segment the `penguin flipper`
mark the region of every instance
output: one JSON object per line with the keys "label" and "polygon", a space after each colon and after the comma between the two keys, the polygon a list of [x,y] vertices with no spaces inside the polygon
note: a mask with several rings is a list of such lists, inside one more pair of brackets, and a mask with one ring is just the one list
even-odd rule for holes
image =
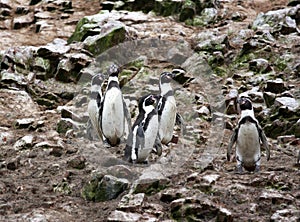
{"label": "penguin flipper", "polygon": [[183,134],[187,133],[186,132],[186,127],[183,117],[178,113],[176,113],[176,120],[175,124],[180,126],[181,132]]}
{"label": "penguin flipper", "polygon": [[126,160],[130,162],[132,161],[131,156],[132,149],[133,147],[132,148],[133,144],[133,136],[132,131],[128,136],[127,138],[125,150],[125,155],[124,153],[125,160]]}
{"label": "penguin flipper", "polygon": [[234,129],[233,133],[230,139],[229,143],[227,147],[227,160],[230,161],[231,151],[233,146],[237,139],[238,132],[238,128],[237,128],[235,129]]}
{"label": "penguin flipper", "polygon": [[262,142],[264,148],[265,148],[267,155],[267,160],[271,159],[270,158],[270,149],[268,143],[267,138],[264,132],[260,127],[259,129],[259,135]]}
{"label": "penguin flipper", "polygon": [[140,125],[137,130],[137,136],[136,149],[140,148],[144,148],[145,146],[145,137],[144,130],[142,125]]}
{"label": "penguin flipper", "polygon": [[124,127],[125,127],[124,131],[125,133],[125,137],[127,137],[131,134],[129,133],[132,133],[131,126],[131,117],[128,109],[124,99],[123,100],[123,107],[124,111],[125,121]]}

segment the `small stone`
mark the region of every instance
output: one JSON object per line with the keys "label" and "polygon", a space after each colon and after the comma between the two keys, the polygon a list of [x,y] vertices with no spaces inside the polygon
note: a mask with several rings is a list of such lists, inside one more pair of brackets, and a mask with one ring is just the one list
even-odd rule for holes
{"label": "small stone", "polygon": [[271,71],[272,70],[270,64],[269,66],[269,62],[265,59],[261,58],[257,59],[255,59],[250,61],[249,64],[249,70],[260,73],[266,73]]}
{"label": "small stone", "polygon": [[283,80],[278,78],[279,79],[273,80],[268,80],[267,83],[265,90],[265,91],[274,93],[276,94],[281,93],[285,91],[285,86]]}
{"label": "small stone", "polygon": [[209,116],[210,115],[210,111],[209,110],[206,106],[203,106],[199,108],[196,112],[197,112],[199,116]]}
{"label": "small stone", "polygon": [[22,119],[17,119],[15,123],[15,127],[18,129],[22,129],[27,128],[34,123],[35,119],[33,118],[26,118]]}
{"label": "small stone", "polygon": [[74,168],[77,169],[84,169],[86,161],[85,157],[81,156],[77,156],[72,159],[68,161],[67,162],[68,167]]}
{"label": "small stone", "polygon": [[142,174],[139,179],[135,181],[132,188],[134,193],[143,193],[147,194],[156,193],[165,188],[170,182],[170,180],[158,172],[147,172],[143,174]]}
{"label": "small stone", "polygon": [[27,135],[25,136],[20,139],[14,144],[14,148],[17,150],[24,149],[24,148],[28,148],[32,147],[33,143],[33,137],[34,139],[33,135]]}
{"label": "small stone", "polygon": [[107,219],[107,221],[116,222],[136,222],[141,221],[142,217],[142,215],[137,213],[124,212],[122,211],[116,210],[112,212],[111,213]]}
{"label": "small stone", "polygon": [[17,169],[20,164],[20,159],[18,158],[14,158],[12,159],[9,161],[8,161],[6,166],[8,170],[12,170],[13,171]]}
{"label": "small stone", "polygon": [[292,196],[287,194],[283,195],[277,191],[265,191],[260,195],[259,199],[264,202],[266,201],[270,204],[275,205],[279,205],[285,203],[285,204],[289,204],[293,203],[294,199]]}
{"label": "small stone", "polygon": [[63,152],[63,148],[61,147],[53,147],[49,154],[53,156],[58,157],[62,156]]}
{"label": "small stone", "polygon": [[186,195],[186,193],[189,191],[185,188],[180,188],[182,189],[169,189],[163,192],[161,195],[160,199],[162,202],[169,203],[177,199],[181,198]]}
{"label": "small stone", "polygon": [[61,134],[65,134],[68,130],[73,128],[73,123],[70,119],[66,118],[62,118],[57,124],[56,131]]}
{"label": "small stone", "polygon": [[118,205],[118,209],[123,210],[128,210],[132,211],[136,210],[140,207],[142,206],[144,200],[145,194],[143,193],[140,193],[136,194],[130,194],[124,195]]}
{"label": "small stone", "polygon": [[220,175],[216,174],[209,174],[207,175],[206,175],[202,177],[203,181],[205,181],[209,183],[209,184],[216,183],[214,182],[220,178]]}

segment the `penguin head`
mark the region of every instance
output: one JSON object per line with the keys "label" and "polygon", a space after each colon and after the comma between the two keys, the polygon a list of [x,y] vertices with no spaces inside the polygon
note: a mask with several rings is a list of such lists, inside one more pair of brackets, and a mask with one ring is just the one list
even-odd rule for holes
{"label": "penguin head", "polygon": [[243,96],[239,98],[238,101],[239,106],[241,111],[246,110],[251,110],[253,109],[252,102],[249,97],[247,97]]}
{"label": "penguin head", "polygon": [[156,104],[157,99],[154,95],[150,94],[148,95],[146,95],[140,98],[139,103],[139,108],[140,112],[142,110],[146,110],[146,108],[150,106],[154,107],[155,102]]}
{"label": "penguin head", "polygon": [[161,72],[160,79],[160,84],[169,83],[170,83],[175,76],[175,74],[173,73],[167,72],[163,72],[162,74]]}
{"label": "penguin head", "polygon": [[111,64],[113,65],[110,65],[107,71],[108,76],[111,76],[118,77],[119,72],[120,74],[120,68],[115,64]]}
{"label": "penguin head", "polygon": [[101,73],[97,74],[92,77],[91,85],[101,86],[101,85],[103,82],[105,78],[103,74]]}

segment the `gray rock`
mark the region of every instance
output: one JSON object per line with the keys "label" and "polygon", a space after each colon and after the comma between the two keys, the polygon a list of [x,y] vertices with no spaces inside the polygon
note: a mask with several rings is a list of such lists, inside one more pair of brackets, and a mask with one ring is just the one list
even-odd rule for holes
{"label": "gray rock", "polygon": [[283,34],[289,34],[295,32],[299,32],[298,27],[297,29],[296,21],[290,17],[290,12],[294,9],[284,8],[286,9],[282,9],[273,11],[269,11],[266,13],[260,13],[254,21],[252,25],[252,28],[256,30],[268,30],[272,33],[276,32],[280,32]]}
{"label": "gray rock", "polygon": [[83,191],[83,195],[85,199],[94,201],[99,202],[110,200],[117,198],[122,192],[126,190],[130,182],[126,179],[122,179],[114,177],[110,175],[104,175],[104,176],[100,174],[101,175],[96,175],[88,184],[84,186]]}
{"label": "gray rock", "polygon": [[35,19],[34,21],[34,14],[32,13],[31,13],[18,17],[14,18],[13,21],[13,25],[12,23],[13,29],[19,29],[29,26],[34,23]]}
{"label": "gray rock", "polygon": [[65,54],[69,52],[71,48],[72,47],[68,46],[66,41],[62,39],[57,39],[54,39],[52,43],[48,43],[46,46],[42,46],[37,49],[37,52],[38,56],[52,60],[54,59],[57,60]]}
{"label": "gray rock", "polygon": [[7,71],[8,70],[3,70],[0,74],[0,81],[3,85],[4,84],[8,85],[15,84],[22,86],[20,85],[26,85],[26,81],[23,75],[22,75]]}
{"label": "gray rock", "polygon": [[26,128],[27,128],[34,123],[35,119],[33,118],[26,118],[22,119],[17,119],[15,122],[15,127],[19,129]]}
{"label": "gray rock", "polygon": [[293,203],[294,199],[295,198],[288,194],[282,194],[277,191],[273,190],[274,191],[263,191],[261,195],[259,196],[260,204],[264,204],[264,206],[266,202],[270,204],[267,205],[279,205],[284,203],[285,204],[289,204]]}
{"label": "gray rock", "polygon": [[189,220],[200,219],[198,215],[201,215],[201,220],[208,221],[224,221],[222,222],[229,221],[233,221],[233,217],[231,212],[227,209],[217,205],[212,202],[204,196],[200,195],[201,196],[195,196],[186,198],[182,198],[175,200],[171,202],[171,210],[173,219],[177,220],[178,221],[185,220]]}
{"label": "gray rock", "polygon": [[202,41],[197,44],[195,48],[195,51],[211,51],[209,52],[217,51],[221,51],[224,53],[229,45],[228,38],[229,37],[225,34],[217,36],[211,35],[209,39]]}
{"label": "gray rock", "polygon": [[156,193],[166,188],[170,182],[170,180],[164,176],[159,172],[147,172],[143,174],[142,174],[139,179],[134,182],[132,187],[131,190],[134,193],[142,193],[149,194]]}
{"label": "gray rock", "polygon": [[135,211],[140,207],[142,206],[145,196],[145,194],[143,193],[140,193],[136,194],[128,194],[124,195],[118,205],[118,209],[123,210]]}
{"label": "gray rock", "polygon": [[179,21],[183,22],[188,19],[193,19],[196,14],[196,5],[193,1],[189,0],[187,1],[185,1],[181,8],[180,14],[179,17]]}
{"label": "gray rock", "polygon": [[162,202],[169,203],[177,199],[182,198],[188,193],[188,190],[187,189],[183,187],[184,188],[178,189],[168,189],[165,191],[161,193],[161,195],[160,199]]}
{"label": "gray rock", "polygon": [[124,178],[130,180],[134,179],[136,177],[136,173],[129,167],[124,165],[113,165],[115,166],[108,167],[106,171],[107,174],[120,178]]}
{"label": "gray rock", "polygon": [[201,12],[200,16],[196,16],[193,21],[193,25],[196,26],[205,26],[209,24],[214,22],[216,20],[218,13],[217,9],[213,8],[206,8]]}
{"label": "gray rock", "polygon": [[126,32],[125,25],[118,21],[114,21],[116,22],[109,22],[102,26],[101,30],[99,35],[91,36],[87,37],[84,41],[84,48],[94,54],[92,55],[98,55],[110,48],[124,41],[126,36]]}
{"label": "gray rock", "polygon": [[295,209],[295,207],[294,206],[290,206],[286,209],[277,210],[275,213],[273,213],[270,219],[271,222],[280,221],[285,221],[294,222],[299,221],[299,210]]}
{"label": "gray rock", "polygon": [[168,16],[180,13],[180,10],[185,1],[179,0],[173,0],[167,1],[155,0],[155,3],[153,11],[159,15],[166,16]]}
{"label": "gray rock", "polygon": [[262,58],[258,58],[258,59],[251,60],[249,63],[249,70],[260,73],[266,73],[271,71],[272,69],[268,61],[267,60]]}
{"label": "gray rock", "polygon": [[274,105],[278,107],[280,106],[284,106],[288,107],[292,109],[295,109],[299,107],[299,103],[296,99],[289,97],[277,97],[275,100]]}
{"label": "gray rock", "polygon": [[61,134],[65,134],[68,130],[73,128],[73,121],[70,119],[66,118],[62,118],[57,124],[56,129],[57,132]]}
{"label": "gray rock", "polygon": [[230,40],[230,45],[235,47],[239,47],[243,46],[243,45],[247,39],[248,39],[254,36],[254,31],[250,29],[243,29],[238,32],[238,33],[233,35],[233,36]]}
{"label": "gray rock", "polygon": [[141,220],[143,216],[141,214],[135,213],[125,212],[117,210],[116,210],[112,212],[111,213],[107,219],[107,221],[118,222],[136,222],[141,221]]}
{"label": "gray rock", "polygon": [[33,146],[33,142],[34,136],[32,135],[27,135],[25,136],[20,139],[14,144],[14,148],[17,150],[28,148],[31,148]]}
{"label": "gray rock", "polygon": [[197,110],[195,111],[197,112],[199,116],[209,116],[210,115],[210,111],[206,106],[202,106]]}
{"label": "gray rock", "polygon": [[86,160],[85,157],[81,156],[76,156],[71,159],[72,160],[67,161],[67,165],[72,168],[79,169],[84,169],[85,167]]}
{"label": "gray rock", "polygon": [[285,85],[283,80],[279,78],[275,79],[277,80],[268,80],[265,88],[265,91],[269,92],[276,93],[276,94],[281,93],[285,91]]}
{"label": "gray rock", "polygon": [[293,135],[285,135],[283,136],[278,136],[277,139],[278,143],[281,144],[285,144],[290,142],[294,140],[295,140],[295,136]]}

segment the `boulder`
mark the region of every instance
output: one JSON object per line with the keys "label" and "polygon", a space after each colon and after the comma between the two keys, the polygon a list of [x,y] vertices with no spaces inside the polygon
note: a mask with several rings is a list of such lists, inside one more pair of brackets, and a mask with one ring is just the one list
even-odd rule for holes
{"label": "boulder", "polygon": [[117,21],[113,22],[109,22],[102,26],[101,30],[99,35],[92,36],[88,36],[84,41],[84,48],[91,52],[95,56],[100,54],[110,48],[124,41],[125,41],[126,33],[125,25],[120,22]]}
{"label": "boulder", "polygon": [[299,107],[299,103],[295,98],[287,97],[277,97],[275,100],[274,105],[278,107],[283,106],[290,107],[288,108],[295,109]]}
{"label": "boulder", "polygon": [[126,190],[130,182],[126,179],[122,179],[114,177],[110,175],[104,175],[100,174],[95,176],[94,177],[88,184],[83,187],[83,191],[82,193],[84,198],[88,200],[92,200],[96,202],[100,202],[114,199],[118,197],[122,192]]}
{"label": "boulder", "polygon": [[135,211],[141,207],[144,201],[145,195],[144,193],[138,193],[136,194],[130,194],[124,195],[118,205],[118,209],[123,210]]}
{"label": "boulder", "polygon": [[267,92],[271,92],[276,94],[281,93],[285,91],[285,85],[283,80],[279,78],[278,78],[274,80],[268,80],[266,85],[265,90]]}

